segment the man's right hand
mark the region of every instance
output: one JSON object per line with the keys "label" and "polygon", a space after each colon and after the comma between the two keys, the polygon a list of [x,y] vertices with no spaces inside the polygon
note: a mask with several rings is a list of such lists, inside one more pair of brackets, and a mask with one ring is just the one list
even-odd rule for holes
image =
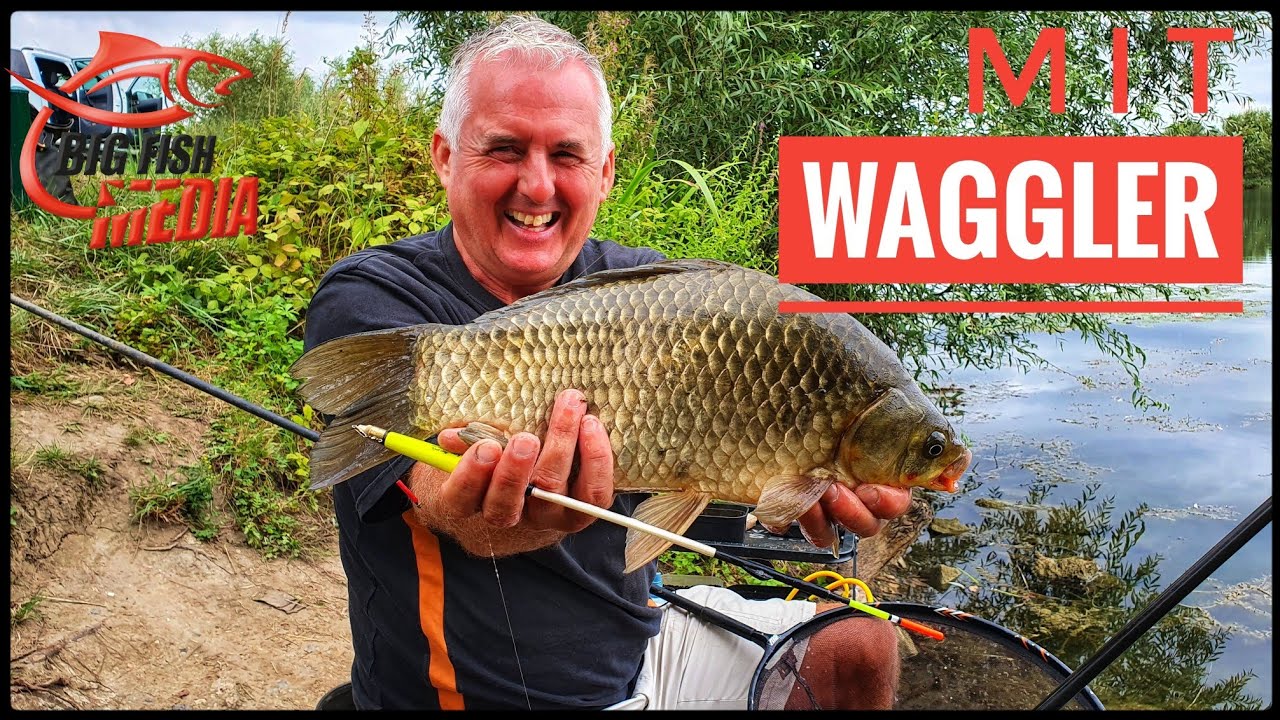
{"label": "man's right hand", "polygon": [[[567,533],[577,532],[593,522],[593,517],[559,505],[525,495],[525,489],[531,483],[542,490],[571,497],[607,509],[613,501],[613,454],[608,435],[598,418],[586,413],[587,404],[582,392],[571,389],[558,393],[552,409],[545,442],[525,431],[511,437],[504,450],[497,441],[483,440],[468,448],[455,429],[441,431],[438,444],[448,451],[463,454],[459,464],[443,483],[437,496],[438,510],[455,522],[481,517],[492,526]],[[578,456],[578,466],[574,474],[574,455]]]}

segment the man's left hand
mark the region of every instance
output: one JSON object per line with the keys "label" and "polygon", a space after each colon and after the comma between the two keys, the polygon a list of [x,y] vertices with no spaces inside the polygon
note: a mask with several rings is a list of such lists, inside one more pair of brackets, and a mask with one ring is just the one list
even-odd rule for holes
{"label": "man's left hand", "polygon": [[830,548],[837,538],[832,523],[836,522],[863,538],[877,534],[889,520],[899,517],[909,509],[911,502],[911,489],[869,484],[860,485],[855,491],[839,484],[833,484],[820,499],[798,519],[804,534],[811,543],[819,547]]}

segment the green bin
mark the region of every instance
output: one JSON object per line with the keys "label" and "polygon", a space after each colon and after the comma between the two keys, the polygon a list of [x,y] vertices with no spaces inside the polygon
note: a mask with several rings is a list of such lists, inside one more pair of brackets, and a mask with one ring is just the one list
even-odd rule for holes
{"label": "green bin", "polygon": [[20,170],[20,155],[25,138],[31,126],[31,114],[27,89],[11,85],[10,92],[10,141],[9,145],[11,190],[11,208],[18,208],[27,205],[30,200],[22,186]]}

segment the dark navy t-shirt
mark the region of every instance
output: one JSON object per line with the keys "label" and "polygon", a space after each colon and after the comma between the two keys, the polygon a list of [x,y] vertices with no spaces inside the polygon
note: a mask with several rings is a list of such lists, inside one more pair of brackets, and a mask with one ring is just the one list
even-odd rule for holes
{"label": "dark navy t-shirt", "polygon": [[[404,477],[414,461],[399,457],[333,487],[341,558],[348,579],[349,609],[355,657],[352,670],[354,700],[360,709],[529,708],[601,707],[626,699],[648,641],[659,630],[660,612],[647,603],[655,566],[623,576],[625,529],[600,520],[548,548],[495,560],[470,556],[448,536],[420,526],[395,481]],[[473,280],[455,246],[450,225],[441,230],[358,252],[336,263],[321,280],[306,315],[305,349],[352,333],[424,323],[464,324],[505,304]],[[655,250],[627,248],[608,241],[589,240],[557,285],[591,271],[634,266],[663,258]],[[640,498],[618,495],[613,510],[629,515]]]}

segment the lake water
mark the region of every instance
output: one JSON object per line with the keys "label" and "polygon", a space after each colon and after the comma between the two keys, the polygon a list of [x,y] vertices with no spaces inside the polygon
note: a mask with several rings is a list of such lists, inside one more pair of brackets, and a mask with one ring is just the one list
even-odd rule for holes
{"label": "lake water", "polygon": [[[1025,633],[1075,668],[1136,612],[1134,596],[1119,600],[1116,592],[1032,577],[1034,557],[1088,557],[1135,587],[1145,575],[1152,591],[1162,590],[1272,494],[1272,278],[1270,189],[1246,192],[1244,285],[1215,288],[1215,297],[1245,300],[1244,315],[1116,316],[1115,324],[1148,354],[1140,377],[1151,396],[1169,408],[1141,411],[1130,402],[1131,382],[1120,364],[1074,336],[1037,337],[1037,345],[1055,368],[1025,373],[1018,370],[952,372],[945,380],[958,388],[959,404],[952,412],[958,430],[968,439],[975,458],[958,497],[945,499],[936,515],[961,520],[974,530],[959,538],[925,533],[907,560],[918,570],[945,563],[964,572],[945,592],[918,588],[916,598],[966,609]],[[1190,683],[1189,696],[1197,691],[1197,672],[1208,686],[1241,672],[1253,673],[1241,691],[1265,704],[1272,701],[1272,532],[1270,524],[1182,602],[1206,609],[1213,624],[1192,633],[1190,620],[1140,652],[1136,646],[1120,658],[1149,669],[1128,670],[1122,685]],[[1080,632],[1044,629],[1050,625],[1024,605],[1054,606],[1055,600],[1020,594],[1027,587],[1054,598],[1072,598],[1080,618],[1110,615],[1110,629],[1089,635],[1085,620],[1069,623]],[[1194,668],[1180,677],[1166,677],[1161,666]],[[1219,633],[1218,648],[1208,652],[1202,646],[1213,631]]]}

